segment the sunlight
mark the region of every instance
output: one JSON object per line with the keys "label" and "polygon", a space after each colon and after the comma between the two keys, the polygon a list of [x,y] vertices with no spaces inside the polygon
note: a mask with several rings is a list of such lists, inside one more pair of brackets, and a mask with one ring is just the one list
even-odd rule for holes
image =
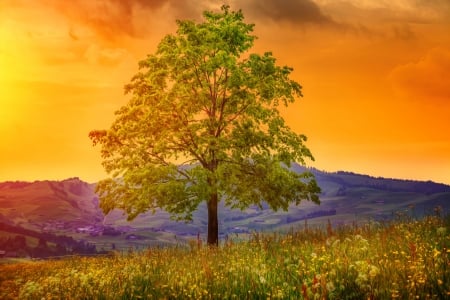
{"label": "sunlight", "polygon": [[11,79],[18,77],[18,72],[15,60],[13,58],[12,53],[15,53],[16,49],[13,38],[13,34],[8,30],[8,26],[2,26],[0,29],[0,84],[0,131],[4,131],[9,123],[10,124],[16,114],[17,104],[16,98],[17,96],[17,92],[11,83]]}
{"label": "sunlight", "polygon": [[[10,82],[4,80],[0,80],[1,89],[0,90],[0,132],[8,131],[8,127],[12,124],[15,119],[17,118],[20,104],[17,100],[17,91]],[[2,70],[4,70],[3,67],[2,65]]]}
{"label": "sunlight", "polygon": [[[20,51],[18,43],[17,36],[15,38],[13,30],[9,30],[11,26],[8,26],[8,24],[3,24],[0,28],[0,82],[13,78],[17,78],[18,74],[18,65],[16,61],[14,56],[20,55]],[[0,92],[3,92],[4,88],[2,88]],[[4,99],[2,97],[0,100]]]}
{"label": "sunlight", "polygon": [[10,23],[6,19],[0,28],[0,131],[3,136],[12,129],[14,125],[19,118],[23,118],[25,99],[28,92],[22,83],[26,77],[36,75],[31,73],[35,68],[33,57],[26,51],[29,47],[26,40],[18,34],[16,24]]}

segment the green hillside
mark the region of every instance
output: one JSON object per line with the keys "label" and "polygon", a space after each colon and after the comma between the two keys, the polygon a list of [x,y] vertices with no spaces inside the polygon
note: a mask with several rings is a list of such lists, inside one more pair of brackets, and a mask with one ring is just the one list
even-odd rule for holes
{"label": "green hillside", "polygon": [[[97,249],[110,249],[114,247],[127,250],[130,246],[138,248],[162,244],[173,244],[197,238],[198,233],[202,239],[206,236],[207,222],[206,205],[200,205],[191,223],[171,221],[169,214],[163,211],[141,214],[135,220],[128,222],[123,212],[116,210],[104,217],[98,206],[98,199],[94,191],[95,185],[86,183],[75,177],[64,181],[10,182],[0,183],[0,222],[42,232],[60,235],[65,235],[97,245]],[[416,217],[433,214],[436,207],[440,207],[441,213],[450,213],[450,186],[431,182],[378,178],[346,172],[327,173],[294,165],[293,170],[300,172],[309,171],[314,173],[322,190],[320,206],[303,200],[299,206],[291,205],[288,211],[273,212],[265,205],[261,208],[255,206],[243,211],[229,209],[220,202],[219,213],[219,233],[222,239],[232,235],[245,236],[255,231],[283,231],[306,226],[325,226],[329,223],[334,226],[374,221],[381,222],[395,218],[400,214]]]}

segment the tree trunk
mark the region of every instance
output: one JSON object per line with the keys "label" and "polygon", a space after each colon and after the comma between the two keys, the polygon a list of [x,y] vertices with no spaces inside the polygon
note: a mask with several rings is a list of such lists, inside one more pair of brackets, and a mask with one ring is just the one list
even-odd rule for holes
{"label": "tree trunk", "polygon": [[208,246],[218,246],[218,196],[217,192],[211,194],[209,202],[207,203],[208,211],[208,233],[207,242]]}

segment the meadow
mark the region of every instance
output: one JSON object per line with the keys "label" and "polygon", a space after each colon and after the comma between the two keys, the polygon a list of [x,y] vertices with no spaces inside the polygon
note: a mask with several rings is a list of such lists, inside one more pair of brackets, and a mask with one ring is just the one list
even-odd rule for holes
{"label": "meadow", "polygon": [[370,222],[360,225],[356,224],[334,228],[327,226],[313,228],[305,223],[302,227],[282,233],[254,233],[244,238],[236,236],[230,237],[217,248],[209,248],[194,240],[188,244],[162,248],[150,248],[144,251],[112,252],[110,256],[96,257],[74,257],[61,260],[33,261],[0,265],[0,299],[316,299],[450,299],[450,218],[437,214],[418,220],[401,215],[396,220],[384,223]]}

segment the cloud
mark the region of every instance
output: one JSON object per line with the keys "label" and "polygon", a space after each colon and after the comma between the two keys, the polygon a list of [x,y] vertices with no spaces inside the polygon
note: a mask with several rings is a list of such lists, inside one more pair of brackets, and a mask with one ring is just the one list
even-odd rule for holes
{"label": "cloud", "polygon": [[[127,36],[136,38],[143,37],[151,30],[151,21],[162,16],[171,20],[182,17],[194,18],[200,15],[202,6],[197,5],[190,1],[164,0],[100,0],[96,1],[86,0],[58,1],[60,0],[41,0],[47,5],[54,7],[72,20],[88,26],[102,38],[113,41],[120,37]],[[77,38],[72,32],[71,37]]]}
{"label": "cloud", "polygon": [[95,44],[89,46],[84,54],[85,58],[87,59],[89,63],[94,64],[99,64],[103,66],[115,66],[123,61],[127,54],[126,50],[118,48],[102,48]]}
{"label": "cloud", "polygon": [[[99,1],[79,0],[70,1],[46,0],[44,1],[49,4],[67,16],[72,20],[77,21],[91,28],[101,36],[107,39],[113,39],[118,36],[127,35],[135,36],[139,34],[139,29],[135,28],[133,21],[133,13],[134,7],[141,5],[141,2],[145,5],[145,1],[122,1],[118,0]],[[162,3],[149,0],[147,5],[151,4],[151,8],[158,8]]]}
{"label": "cloud", "polygon": [[402,23],[404,24],[394,25],[393,25],[392,29],[394,38],[401,40],[407,41],[416,38],[416,34],[415,33],[408,24]]}
{"label": "cloud", "polygon": [[446,0],[407,0],[391,1],[369,0],[346,0],[342,1],[328,0],[315,0],[320,2],[325,7],[335,9],[346,15],[354,17],[366,18],[373,19],[377,19],[384,22],[389,21],[394,22],[423,23],[430,23],[447,22],[450,15],[450,1]]}
{"label": "cloud", "polygon": [[340,33],[347,33],[359,36],[370,37],[378,34],[363,23],[358,21],[356,22],[351,18],[345,18],[346,12],[344,14],[344,18],[339,18],[341,12],[345,11],[346,5],[335,5],[335,1],[331,4],[325,3],[315,0],[285,0],[281,1],[263,0],[234,0],[231,4],[232,9],[241,9],[247,19],[259,25],[267,23],[271,23],[270,25],[277,25],[286,29],[285,25],[289,25],[296,30],[301,29],[311,29],[312,27],[320,29],[332,30]]}
{"label": "cloud", "polygon": [[450,49],[436,48],[429,51],[423,58],[416,62],[413,62],[403,65],[397,67],[390,73],[389,78],[394,89],[396,91],[410,99],[427,100],[438,100],[450,103]]}
{"label": "cloud", "polygon": [[310,0],[287,0],[283,1],[261,0],[242,0],[236,1],[236,5],[243,9],[243,13],[259,19],[268,19],[275,22],[286,22],[297,25],[313,24],[328,25],[336,25],[337,23],[329,16],[325,15],[317,4]]}
{"label": "cloud", "polygon": [[426,16],[428,16],[430,20],[436,22],[436,20],[442,22],[449,23],[450,13],[450,0],[411,0],[414,2],[416,10],[425,12]]}

